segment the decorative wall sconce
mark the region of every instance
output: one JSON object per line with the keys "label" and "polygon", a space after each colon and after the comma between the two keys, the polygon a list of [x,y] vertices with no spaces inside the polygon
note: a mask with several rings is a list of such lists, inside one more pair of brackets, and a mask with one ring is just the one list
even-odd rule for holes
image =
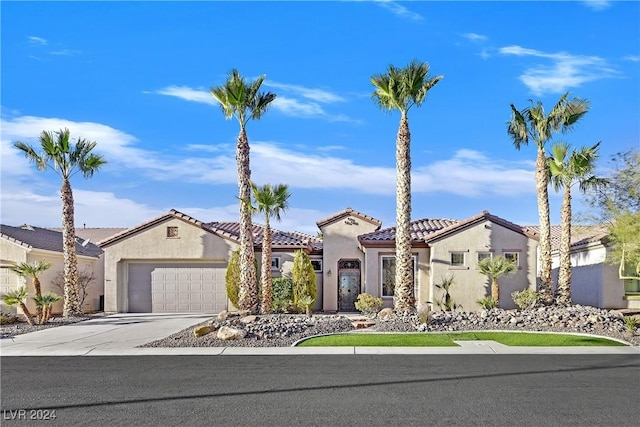
{"label": "decorative wall sconce", "polygon": [[330,268],[327,272],[327,275],[330,276],[332,275],[332,272]]}

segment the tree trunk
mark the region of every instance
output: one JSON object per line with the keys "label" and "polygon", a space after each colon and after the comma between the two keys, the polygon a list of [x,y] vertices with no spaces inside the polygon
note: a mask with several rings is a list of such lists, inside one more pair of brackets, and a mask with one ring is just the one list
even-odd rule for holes
{"label": "tree trunk", "polygon": [[261,299],[262,297],[261,306],[261,313],[266,314],[271,313],[272,309],[272,283],[271,260],[271,245],[272,247],[271,238],[271,231],[269,223],[269,218],[265,215],[265,224],[263,233],[262,252],[261,281]]}
{"label": "tree trunk", "polygon": [[18,303],[23,313],[24,317],[25,315],[26,320],[29,325],[34,325],[34,323],[32,317],[32,316],[25,303],[21,301]]}
{"label": "tree trunk", "polygon": [[78,298],[78,277],[76,247],[76,241],[74,221],[74,204],[73,195],[70,183],[68,179],[64,177],[61,191],[62,205],[62,223],[64,266],[63,270],[64,276],[64,298],[63,317],[82,315],[82,307]]}
{"label": "tree trunk", "polygon": [[564,305],[571,305],[571,263],[570,252],[571,230],[571,198],[570,187],[566,186],[564,194],[561,212],[561,238],[559,252],[560,260],[559,267],[557,297],[557,303]]}
{"label": "tree trunk", "polygon": [[255,315],[258,311],[258,303],[257,286],[255,266],[255,257],[253,241],[253,231],[250,206],[251,189],[250,184],[251,175],[250,166],[250,149],[248,140],[244,126],[241,127],[237,142],[237,152],[236,156],[238,173],[238,179],[240,206],[240,272],[239,309],[247,311]]}
{"label": "tree trunk", "polygon": [[412,262],[410,225],[411,219],[411,168],[410,145],[410,134],[407,115],[403,111],[397,135],[396,148],[397,188],[395,251],[396,255],[396,267],[394,299],[394,310],[406,312],[412,310],[415,304],[414,293],[414,275]]}
{"label": "tree trunk", "polygon": [[[41,284],[38,277],[34,275],[33,279],[34,283],[34,288],[36,296],[36,298],[41,297]],[[36,305],[36,316],[40,322],[43,315],[42,311],[42,307],[40,305]]]}
{"label": "tree trunk", "polygon": [[540,240],[539,244],[540,252],[540,274],[538,286],[538,290],[540,294],[540,301],[547,305],[553,303],[551,267],[551,242],[550,213],[548,195],[548,184],[549,180],[548,173],[548,166],[545,154],[544,149],[539,147],[537,155],[535,176],[540,226]]}
{"label": "tree trunk", "polygon": [[491,289],[492,298],[496,303],[496,307],[498,307],[499,297],[500,299],[499,291],[499,287],[497,278],[492,278],[492,282]]}

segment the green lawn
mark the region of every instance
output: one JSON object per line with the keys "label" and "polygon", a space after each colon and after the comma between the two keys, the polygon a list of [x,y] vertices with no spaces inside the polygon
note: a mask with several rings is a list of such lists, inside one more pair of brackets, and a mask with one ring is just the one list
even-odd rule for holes
{"label": "green lawn", "polygon": [[361,333],[349,334],[339,334],[312,338],[302,342],[297,346],[306,347],[358,346],[395,347],[434,347],[457,346],[453,341],[472,340],[491,340],[509,346],[543,346],[547,347],[562,346],[624,346],[625,344],[607,339],[595,337],[565,334],[502,332],[465,332],[463,333],[422,333],[390,334]]}

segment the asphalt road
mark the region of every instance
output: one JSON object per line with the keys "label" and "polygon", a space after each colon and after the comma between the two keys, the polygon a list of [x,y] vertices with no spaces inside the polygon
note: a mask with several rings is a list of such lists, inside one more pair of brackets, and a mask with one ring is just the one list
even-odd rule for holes
{"label": "asphalt road", "polygon": [[1,382],[0,421],[1,425],[128,426],[307,426],[360,426],[394,425],[447,426],[637,426],[640,419],[640,357],[633,355],[341,355],[337,356],[183,356],[87,357],[0,357]]}

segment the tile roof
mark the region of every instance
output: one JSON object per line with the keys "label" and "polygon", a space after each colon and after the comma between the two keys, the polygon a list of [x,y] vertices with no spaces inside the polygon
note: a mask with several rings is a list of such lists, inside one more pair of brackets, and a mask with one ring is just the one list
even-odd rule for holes
{"label": "tile roof", "polygon": [[[108,238],[124,231],[128,228],[89,228],[83,227],[81,228],[75,228],[76,236],[81,238],[84,240],[89,240],[95,243]],[[49,229],[60,232],[63,230],[60,228],[51,228]]]}
{"label": "tile roof", "polygon": [[[272,246],[279,246],[302,247],[310,247],[314,250],[322,250],[322,240],[316,237],[299,232],[286,232],[272,228]],[[204,225],[218,235],[237,241],[239,240],[240,227],[238,222],[211,222]],[[263,226],[254,223],[252,228],[254,240],[254,245],[258,246],[262,244],[263,236]]]}
{"label": "tile roof", "polygon": [[[429,235],[458,223],[458,221],[451,219],[433,219],[426,218],[410,222],[411,237],[412,241],[425,241]],[[361,235],[358,238],[360,242],[373,242],[394,241],[396,229],[395,227],[388,228]]]}
{"label": "tile roof", "polygon": [[317,226],[320,228],[330,223],[338,221],[346,217],[350,216],[354,216],[360,219],[371,223],[379,228],[382,223],[381,221],[365,214],[357,211],[349,207],[346,208],[346,209],[319,221],[316,222]]}
{"label": "tile roof", "polygon": [[[0,225],[0,237],[25,247],[63,253],[63,241],[62,232],[33,226],[25,225],[18,227],[4,225]],[[76,247],[77,255],[81,256],[98,257],[103,251],[97,246],[91,242],[76,236]]]}
{"label": "tile roof", "polygon": [[[177,218],[194,225],[208,232],[233,241],[239,241],[240,228],[238,222],[216,222],[204,223],[179,211],[173,209],[168,212],[139,225],[123,231],[98,242],[100,246],[104,247],[126,238],[136,233],[153,227],[160,223],[172,218]],[[285,232],[272,229],[272,246],[299,247],[309,247],[313,250],[322,250],[322,240],[306,234],[297,232]],[[262,244],[263,229],[261,225],[253,224],[254,245],[258,245]]]}
{"label": "tile roof", "polygon": [[[428,243],[444,237],[479,222],[488,221],[501,225],[514,231],[528,236],[532,238],[537,238],[534,234],[522,227],[518,225],[491,214],[487,210],[479,214],[464,220],[444,219],[422,219],[411,222],[411,238],[413,242],[424,242]],[[390,242],[395,240],[395,227],[391,227],[383,230],[359,236],[359,241],[365,244],[375,242]]]}
{"label": "tile roof", "polygon": [[[610,234],[605,224],[598,224],[596,225],[576,225],[572,226],[571,247],[577,247],[593,243],[600,242]],[[552,251],[559,250],[561,234],[561,225],[551,225],[551,239]],[[535,234],[539,239],[540,225],[530,225],[524,227],[530,232]]]}

